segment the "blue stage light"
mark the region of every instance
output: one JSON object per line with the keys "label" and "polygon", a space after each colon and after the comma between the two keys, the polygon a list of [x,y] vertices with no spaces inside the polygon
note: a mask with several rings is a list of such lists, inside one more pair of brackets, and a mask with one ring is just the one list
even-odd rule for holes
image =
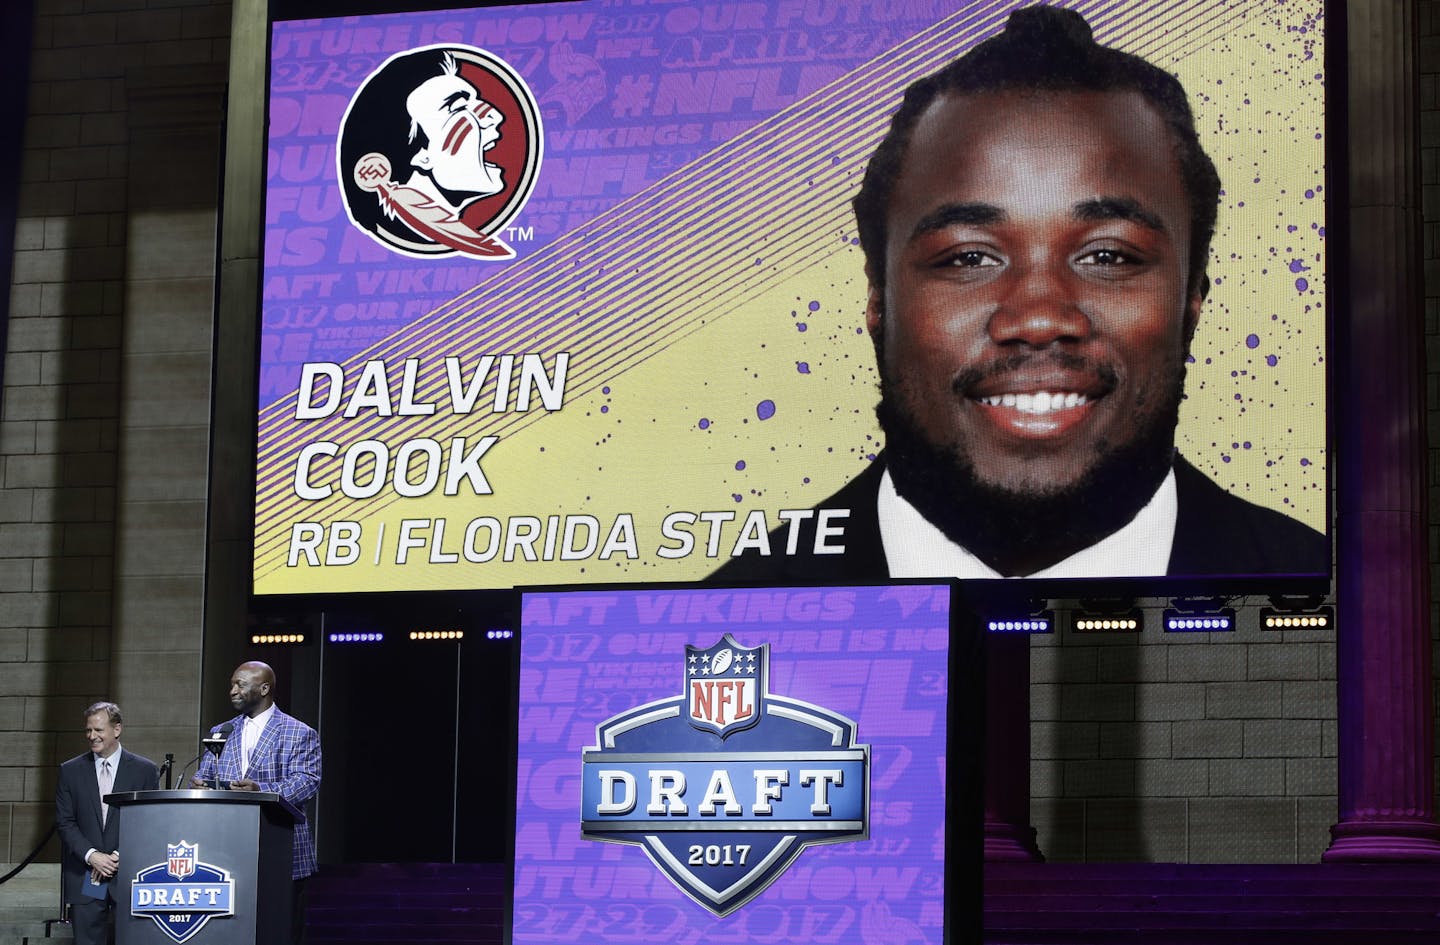
{"label": "blue stage light", "polygon": [[383,632],[345,632],[341,633],[330,633],[327,638],[329,643],[374,643],[383,642],[384,636]]}
{"label": "blue stage light", "polygon": [[1205,598],[1191,599],[1179,598],[1172,601],[1172,606],[1164,610],[1163,619],[1166,632],[1233,632],[1236,625],[1236,614],[1233,608],[1225,606],[1226,598]]}
{"label": "blue stage light", "polygon": [[1030,615],[1006,617],[987,620],[986,628],[990,633],[1013,633],[1044,634],[1053,633],[1054,621],[1053,611],[1045,610]]}

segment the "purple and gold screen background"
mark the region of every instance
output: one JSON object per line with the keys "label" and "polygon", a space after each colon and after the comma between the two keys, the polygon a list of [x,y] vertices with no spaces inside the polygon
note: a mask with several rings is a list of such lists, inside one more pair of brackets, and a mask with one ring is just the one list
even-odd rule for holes
{"label": "purple and gold screen background", "polygon": [[[873,350],[863,329],[866,286],[849,201],[903,88],[1002,27],[1014,0],[675,4],[629,0],[572,2],[274,23],[272,27],[253,586],[258,594],[702,579],[726,558],[747,513],[810,508],[864,469],[882,446],[873,410],[878,393]],[[1224,187],[1210,270],[1214,286],[1201,314],[1177,439],[1182,454],[1230,490],[1326,531],[1324,22],[1317,2],[1074,2],[1101,41],[1140,55],[1181,77]],[[535,190],[503,236],[517,251],[514,260],[417,259],[390,252],[351,224],[340,196],[335,156],[340,120],[358,85],[393,53],[433,44],[476,45],[509,63],[535,95],[543,121],[543,157]],[[296,491],[297,457],[305,445],[327,440],[343,452],[361,441],[467,443],[498,437],[482,461],[491,494],[401,496],[389,482],[371,498],[301,499]],[[561,410],[455,410],[442,361],[456,357],[467,379],[484,357],[531,355],[552,370],[560,353],[569,357]],[[387,416],[370,407],[313,420],[295,419],[301,365],[328,361],[344,368],[347,399],[365,362],[383,362],[395,402],[407,359],[417,359],[415,400],[436,405],[428,416]],[[291,548],[297,522],[332,534],[344,521],[355,552],[309,558]],[[496,535],[538,530],[531,561],[519,545],[467,556],[466,528],[483,518]],[[661,533],[664,518],[678,513],[694,522],[688,549]],[[338,486],[340,458],[316,465],[313,484]],[[396,539],[408,519],[422,543],[402,557]],[[607,542],[622,518],[633,524],[631,547]],[[493,378],[477,402],[493,403]]]}
{"label": "purple and gold screen background", "polygon": [[[892,587],[787,588],[768,590],[652,590],[524,594],[521,619],[513,923],[514,943],[823,943],[941,942],[944,919],[947,709],[950,589],[946,586],[905,585]],[[581,752],[596,742],[596,724],[627,709],[682,693],[685,644],[709,647],[728,631],[741,646],[770,645],[770,691],[838,712],[856,722],[856,742],[870,745],[871,793],[869,840],[809,847],[766,891],[725,918],[717,918],[680,893],[638,847],[581,839]],[[950,852],[955,864],[979,857],[978,850]]]}

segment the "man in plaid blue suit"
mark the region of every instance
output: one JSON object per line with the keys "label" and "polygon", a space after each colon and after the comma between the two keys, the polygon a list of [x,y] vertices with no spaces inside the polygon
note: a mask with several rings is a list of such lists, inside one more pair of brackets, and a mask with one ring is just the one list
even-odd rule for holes
{"label": "man in plaid blue suit", "polygon": [[[274,703],[275,674],[270,666],[262,662],[247,662],[238,667],[231,677],[230,702],[241,714],[230,721],[231,731],[218,758],[207,753],[192,784],[202,788],[206,779],[229,781],[231,790],[275,792],[303,811],[319,789],[321,773],[321,751],[317,733],[307,725],[279,710]],[[292,878],[295,882],[293,908],[294,942],[302,942],[304,925],[304,879],[317,871],[316,847],[307,821],[295,825]]]}

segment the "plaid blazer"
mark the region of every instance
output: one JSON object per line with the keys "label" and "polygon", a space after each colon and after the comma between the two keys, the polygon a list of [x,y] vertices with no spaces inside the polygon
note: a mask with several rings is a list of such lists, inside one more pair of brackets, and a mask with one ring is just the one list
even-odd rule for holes
{"label": "plaid blazer", "polygon": [[[321,776],[321,750],[317,733],[310,727],[277,709],[255,745],[248,772],[242,776],[258,783],[260,791],[277,793],[306,814],[307,820],[295,825],[292,879],[301,879],[317,871],[316,847],[308,822],[313,805],[306,806],[317,795]],[[243,715],[230,720],[234,727],[218,759],[207,752],[197,773],[198,778],[241,779]]]}

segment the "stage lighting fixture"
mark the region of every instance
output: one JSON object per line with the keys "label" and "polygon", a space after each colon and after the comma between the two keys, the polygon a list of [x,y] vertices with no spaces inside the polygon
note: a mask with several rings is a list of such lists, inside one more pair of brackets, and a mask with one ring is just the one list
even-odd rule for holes
{"label": "stage lighting fixture", "polygon": [[985,623],[985,629],[994,634],[1053,634],[1056,630],[1056,611],[1035,611],[1034,614],[1029,614],[1024,617],[1005,617],[988,619]]}
{"label": "stage lighting fixture", "polygon": [[444,630],[440,631],[411,631],[408,638],[413,641],[457,641],[463,639],[464,632],[460,630]]}
{"label": "stage lighting fixture", "polygon": [[1088,598],[1079,600],[1079,609],[1072,614],[1072,630],[1077,633],[1138,633],[1144,629],[1144,614],[1133,598]]}
{"label": "stage lighting fixture", "polygon": [[1077,632],[1087,633],[1104,632],[1140,632],[1143,628],[1143,613],[1138,610],[1130,614],[1114,616],[1098,616],[1079,614],[1074,615],[1073,629]]}
{"label": "stage lighting fixture", "polygon": [[251,639],[252,645],[273,645],[282,644],[297,645],[305,643],[307,637],[302,633],[268,633],[264,634],[252,634]]}
{"label": "stage lighting fixture", "polygon": [[350,633],[331,633],[328,637],[329,643],[376,643],[383,642],[384,634],[380,632],[366,632]]}
{"label": "stage lighting fixture", "polygon": [[1172,606],[1163,611],[1163,624],[1165,632],[1232,632],[1235,628],[1235,609],[1227,606],[1229,598],[1177,598],[1172,601]]}
{"label": "stage lighting fixture", "polygon": [[496,641],[509,640],[514,637],[514,631],[506,629],[494,629],[487,631],[486,636],[487,640]]}
{"label": "stage lighting fixture", "polygon": [[1291,597],[1276,595],[1269,598],[1270,606],[1260,609],[1260,626],[1262,630],[1327,630],[1335,627],[1335,614],[1333,605],[1325,605],[1323,596]]}

